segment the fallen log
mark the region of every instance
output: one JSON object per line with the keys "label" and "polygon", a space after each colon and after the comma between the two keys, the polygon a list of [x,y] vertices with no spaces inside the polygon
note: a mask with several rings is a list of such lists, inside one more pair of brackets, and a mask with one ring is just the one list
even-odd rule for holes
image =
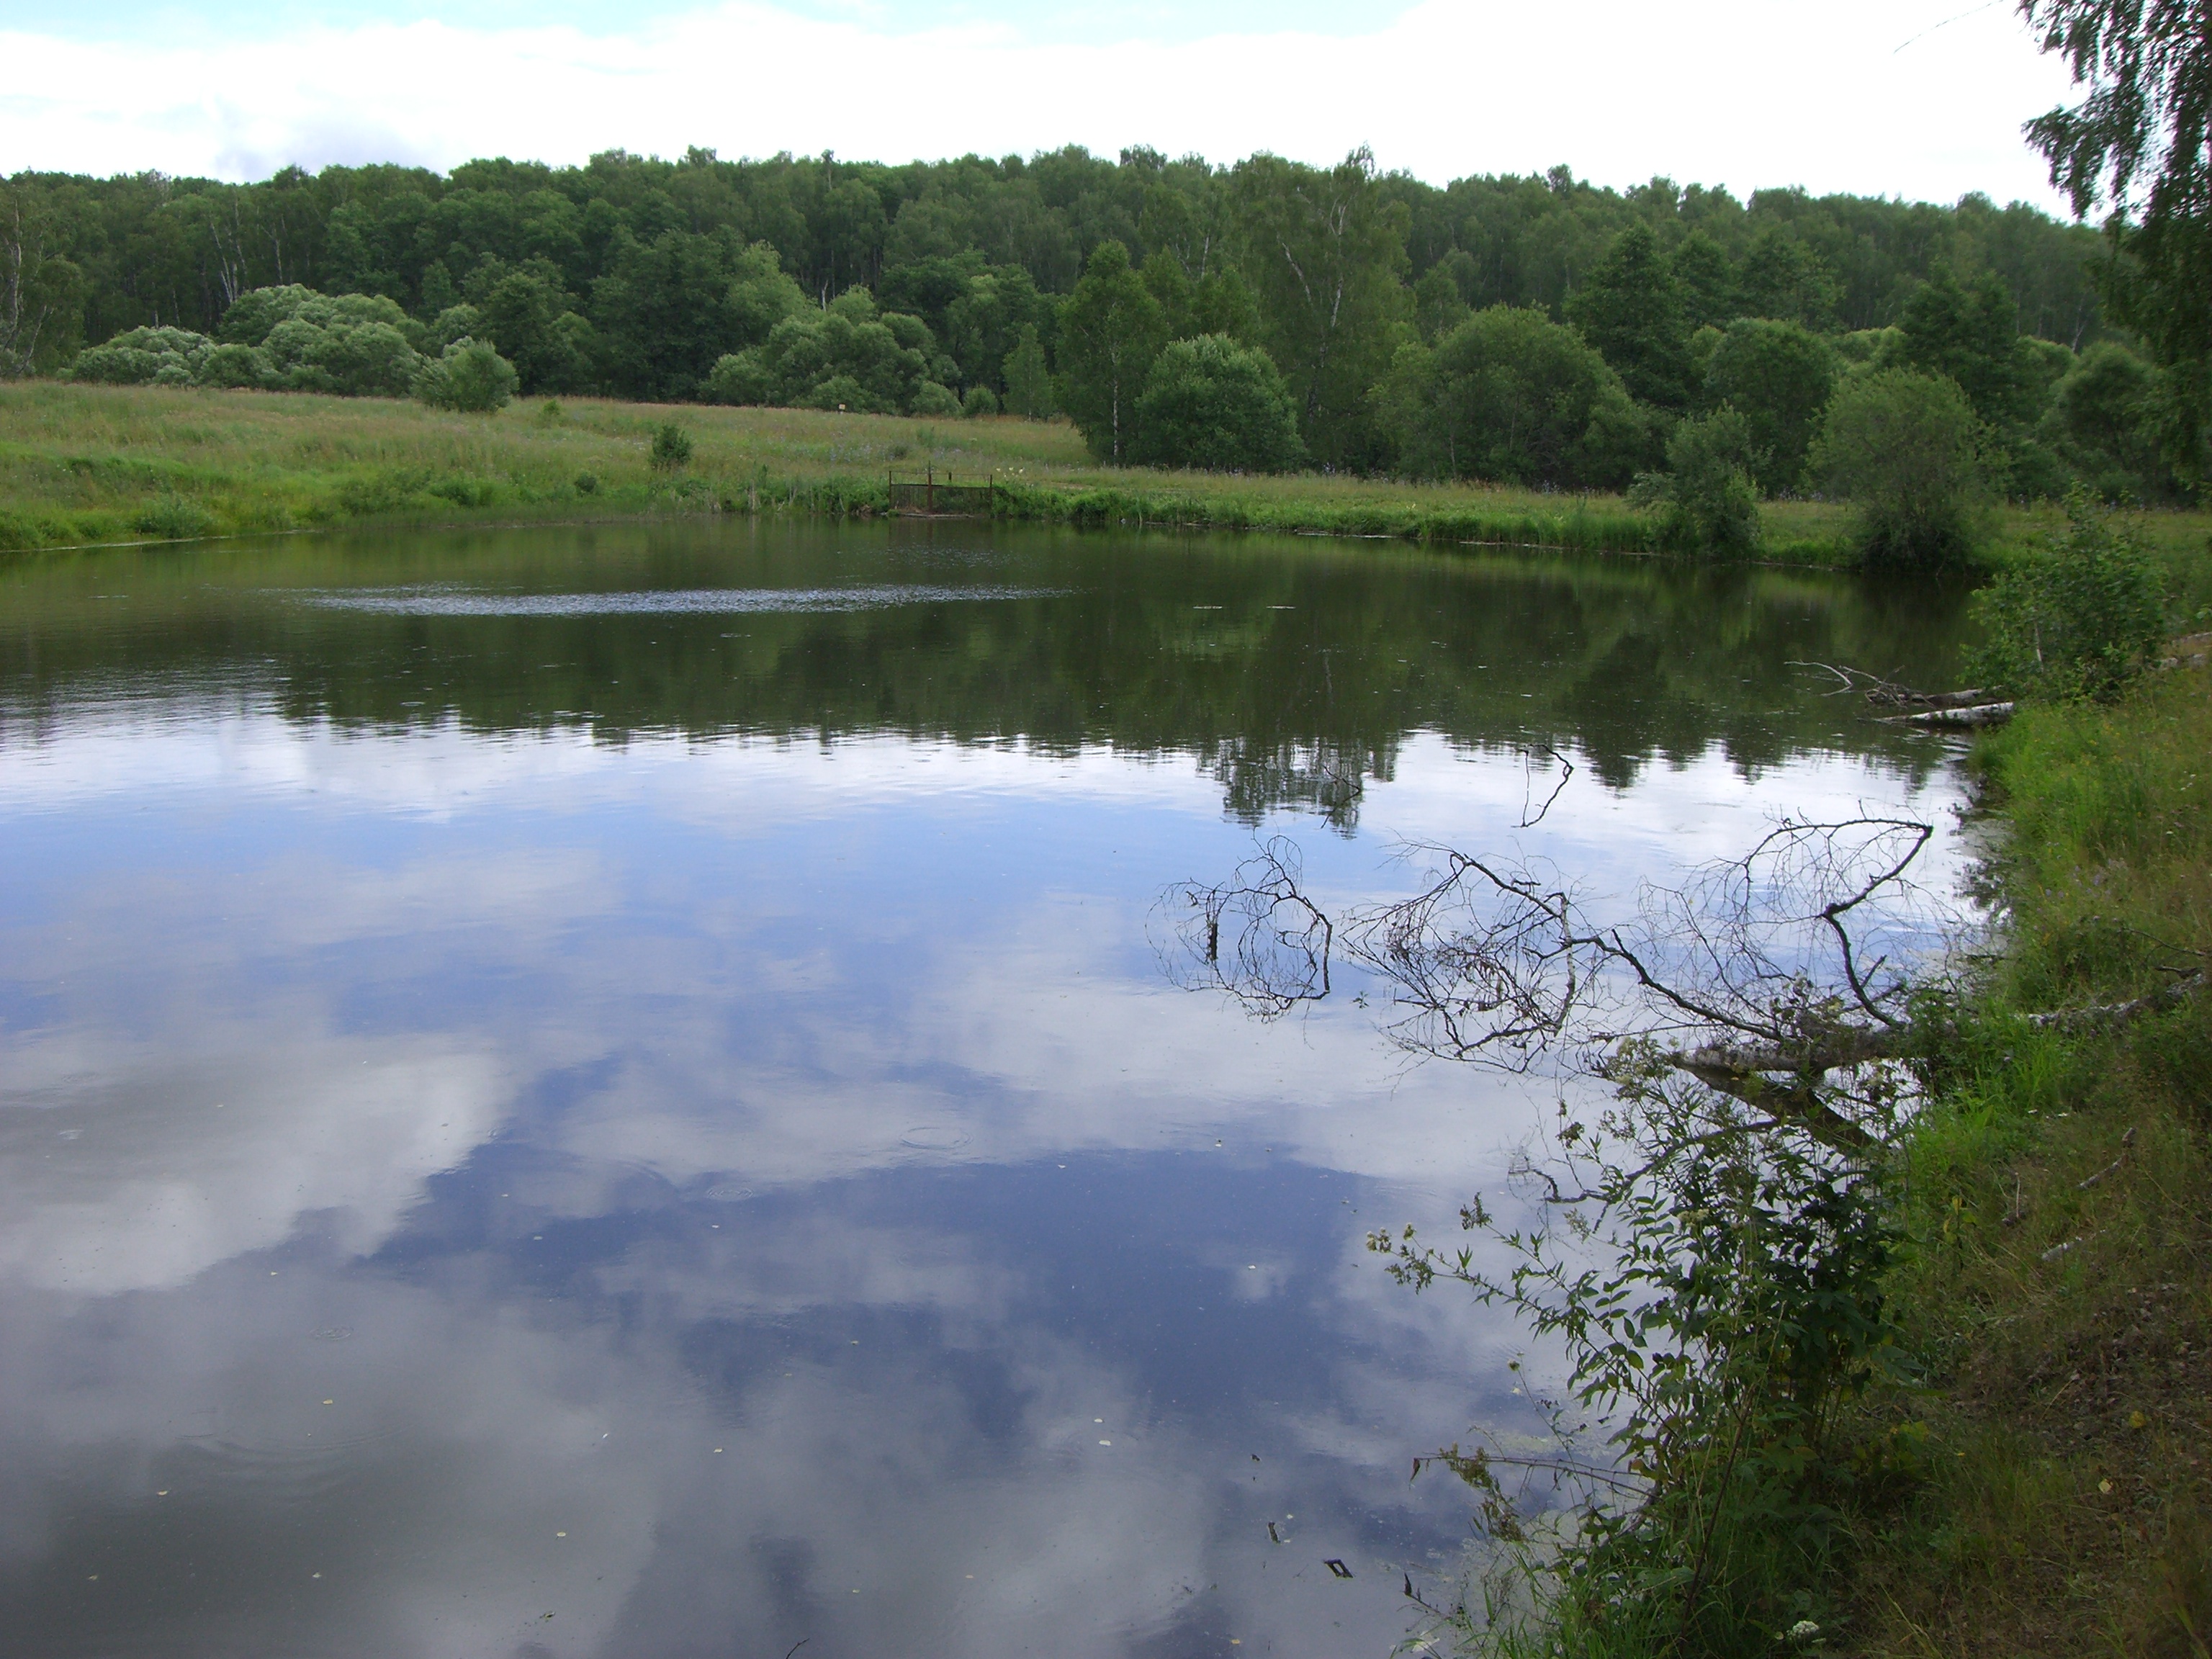
{"label": "fallen log", "polygon": [[2016,704],[2011,700],[1997,702],[1932,708],[1914,714],[1885,717],[1885,723],[1907,723],[1927,727],[1976,728],[2004,723],[2013,716]]}

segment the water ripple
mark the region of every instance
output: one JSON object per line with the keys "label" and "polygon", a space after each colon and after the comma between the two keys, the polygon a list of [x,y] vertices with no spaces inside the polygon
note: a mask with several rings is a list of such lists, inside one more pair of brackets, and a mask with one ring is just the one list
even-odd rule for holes
{"label": "water ripple", "polygon": [[1061,597],[1073,590],[993,586],[879,584],[827,588],[703,589],[561,593],[489,592],[438,584],[412,587],[309,591],[294,595],[300,602],[325,609],[389,615],[467,617],[532,616],[585,617],[618,614],[697,614],[780,612],[850,612],[915,605],[994,601]]}

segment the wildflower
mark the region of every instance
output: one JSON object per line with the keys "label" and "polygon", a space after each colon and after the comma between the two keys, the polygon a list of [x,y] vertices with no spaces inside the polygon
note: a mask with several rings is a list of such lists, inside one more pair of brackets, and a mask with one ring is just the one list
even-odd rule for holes
{"label": "wildflower", "polygon": [[1789,1640],[1801,1644],[1811,1642],[1820,1634],[1820,1627],[1814,1621],[1808,1619],[1802,1619],[1791,1626],[1786,1634]]}

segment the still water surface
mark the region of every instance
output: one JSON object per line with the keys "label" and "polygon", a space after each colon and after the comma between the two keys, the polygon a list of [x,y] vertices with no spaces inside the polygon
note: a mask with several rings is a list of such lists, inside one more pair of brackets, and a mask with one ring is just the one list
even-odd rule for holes
{"label": "still water surface", "polygon": [[1791,661],[1838,659],[1939,683],[1958,641],[1957,596],[1802,574],[1420,551],[1393,544],[1084,537],[968,526],[730,525],[337,538],[19,560],[0,574],[0,1648],[22,1656],[755,1656],[1251,1655],[1382,1656],[1408,1626],[1401,1581],[1452,1570],[1468,1506],[1411,1458],[1516,1413],[1511,1328],[1449,1297],[1395,1290],[1361,1246],[1370,1226],[1448,1221],[1551,1109],[1540,1089],[1395,1055],[1351,982],[1300,1018],[1266,1025],[1169,982],[1152,940],[1164,888],[1225,873],[1261,834],[1287,833],[1332,902],[1403,890],[1402,842],[1522,848],[1606,894],[1741,848],[1775,815],[1894,805],[1946,821],[1959,791],[1944,743],[1864,722]]}

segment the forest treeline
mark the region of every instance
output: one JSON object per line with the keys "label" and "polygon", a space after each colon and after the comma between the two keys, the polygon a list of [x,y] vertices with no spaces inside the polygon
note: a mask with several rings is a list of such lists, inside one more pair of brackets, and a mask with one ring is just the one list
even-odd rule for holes
{"label": "forest treeline", "polygon": [[[1645,472],[1695,473],[1699,452],[1767,495],[1808,487],[1817,424],[1847,374],[1936,376],[1959,390],[1979,468],[2006,494],[2054,494],[2075,482],[2154,500],[2179,488],[2153,368],[2106,325],[2099,299],[2109,251],[2095,230],[1971,195],[1952,207],[1773,189],[1750,197],[1660,179],[1624,192],[1552,173],[1462,179],[1442,188],[1377,169],[1364,151],[1328,169],[1258,155],[1225,167],[1133,149],[1110,161],[1073,148],[1035,156],[890,166],[812,156],[731,161],[696,148],[674,161],[610,151],[576,168],[487,159],[439,173],[392,166],[285,172],[263,183],[21,174],[0,185],[0,356],[17,374],[400,392],[470,341],[495,346],[526,393],[770,404],[903,413],[1067,412],[1104,459],[1266,470],[1299,466],[1611,489]],[[1726,541],[1728,508],[1687,492],[1698,535]]]}

